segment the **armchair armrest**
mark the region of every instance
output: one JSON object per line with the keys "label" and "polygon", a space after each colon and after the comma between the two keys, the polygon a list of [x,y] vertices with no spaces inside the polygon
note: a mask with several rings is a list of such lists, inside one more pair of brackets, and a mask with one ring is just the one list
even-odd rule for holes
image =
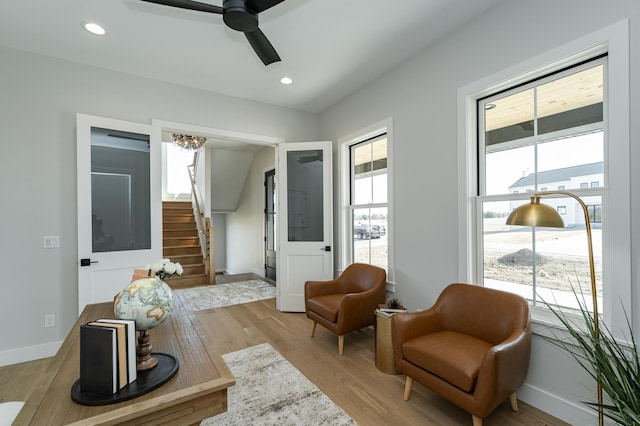
{"label": "armchair armrest", "polygon": [[402,344],[407,341],[413,338],[442,329],[442,321],[440,312],[435,306],[427,310],[418,312],[396,313],[391,318],[391,325],[392,343],[395,361],[397,370],[400,370],[400,362],[402,358]]}
{"label": "armchair armrest", "polygon": [[343,293],[343,285],[340,281],[336,280],[330,280],[328,281],[306,281],[304,286],[305,296],[305,300],[317,296],[330,294]]}
{"label": "armchair armrest", "polygon": [[522,385],[527,374],[530,360],[531,344],[531,331],[528,329],[517,329],[504,341],[495,346],[486,354],[479,371],[478,380],[479,385],[474,393],[477,396],[490,394],[507,396],[513,392]]}
{"label": "armchair armrest", "polygon": [[384,289],[376,288],[356,293],[348,293],[342,299],[338,313],[337,324],[338,329],[357,329],[371,324],[374,316],[374,312],[378,305],[384,302]]}

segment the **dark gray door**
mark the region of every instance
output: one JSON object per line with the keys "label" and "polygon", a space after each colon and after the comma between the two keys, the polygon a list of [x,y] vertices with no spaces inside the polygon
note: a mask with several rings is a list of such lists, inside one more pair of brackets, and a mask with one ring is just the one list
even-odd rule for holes
{"label": "dark gray door", "polygon": [[276,225],[276,183],[275,170],[271,170],[265,173],[265,259],[265,276],[269,279],[276,281]]}

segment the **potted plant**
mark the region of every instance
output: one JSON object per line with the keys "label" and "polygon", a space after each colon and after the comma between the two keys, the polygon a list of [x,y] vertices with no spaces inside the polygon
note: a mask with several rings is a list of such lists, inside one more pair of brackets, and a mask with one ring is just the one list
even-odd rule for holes
{"label": "potted plant", "polygon": [[596,322],[591,312],[589,312],[584,302],[574,290],[575,295],[579,305],[579,314],[577,318],[581,318],[583,322],[576,321],[576,317],[564,313],[554,305],[544,302],[566,329],[571,336],[570,340],[550,338],[550,342],[568,352],[579,365],[600,385],[605,397],[602,402],[586,402],[584,403],[595,410],[602,410],[603,415],[619,424],[627,425],[640,424],[640,358],[628,318],[625,311],[628,334],[630,345],[618,341],[609,328],[600,321]]}

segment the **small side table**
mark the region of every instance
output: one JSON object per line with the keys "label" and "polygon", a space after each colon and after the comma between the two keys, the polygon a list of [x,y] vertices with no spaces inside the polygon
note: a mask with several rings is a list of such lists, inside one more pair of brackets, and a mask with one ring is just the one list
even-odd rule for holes
{"label": "small side table", "polygon": [[384,315],[376,309],[376,327],[375,350],[375,366],[381,371],[388,374],[400,374],[395,367],[391,333],[391,317]]}

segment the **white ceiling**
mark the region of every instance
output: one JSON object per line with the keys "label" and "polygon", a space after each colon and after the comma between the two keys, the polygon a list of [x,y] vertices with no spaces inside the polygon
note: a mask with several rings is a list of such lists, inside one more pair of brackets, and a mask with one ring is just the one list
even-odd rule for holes
{"label": "white ceiling", "polygon": [[[282,58],[282,62],[264,66],[249,46],[243,34],[225,27],[220,16],[146,3],[138,0],[3,0],[0,9],[0,45],[117,71],[309,112],[321,112],[455,29],[499,3],[502,0],[287,0],[260,14],[260,26]],[[106,28],[108,35],[100,37],[87,33],[81,26],[82,21],[94,21]],[[295,79],[291,86],[282,86],[278,80],[286,75]],[[200,0],[220,6],[223,0]]]}

